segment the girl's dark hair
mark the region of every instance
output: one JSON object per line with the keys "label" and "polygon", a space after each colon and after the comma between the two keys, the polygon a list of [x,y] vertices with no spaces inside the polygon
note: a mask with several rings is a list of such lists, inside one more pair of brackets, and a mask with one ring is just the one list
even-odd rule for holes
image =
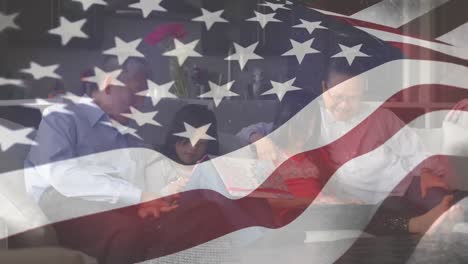
{"label": "girl's dark hair", "polygon": [[213,155],[218,155],[219,151],[217,127],[217,121],[213,112],[203,105],[194,104],[190,104],[184,106],[176,113],[171,125],[167,139],[162,149],[162,153],[176,162],[181,163],[181,162],[176,153],[175,148],[176,142],[182,140],[186,140],[186,138],[173,135],[176,133],[185,132],[184,122],[194,127],[198,127],[212,123],[207,132],[208,135],[216,139],[217,140],[209,140],[206,154]]}

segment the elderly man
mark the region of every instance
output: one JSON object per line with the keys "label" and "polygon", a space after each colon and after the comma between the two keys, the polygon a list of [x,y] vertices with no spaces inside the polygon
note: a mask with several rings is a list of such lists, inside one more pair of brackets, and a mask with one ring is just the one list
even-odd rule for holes
{"label": "elderly man", "polygon": [[[329,68],[328,74],[322,82],[323,100],[321,109],[322,125],[321,135],[324,142],[334,142],[326,147],[331,165],[335,167],[336,172],[330,189],[335,189],[335,194],[344,198],[357,198],[366,203],[383,203],[368,228],[370,232],[381,234],[410,233],[425,233],[435,220],[451,206],[454,198],[449,191],[444,176],[448,171],[448,165],[445,160],[433,157],[426,150],[416,133],[409,128],[392,112],[384,108],[378,108],[375,112],[370,105],[362,101],[364,93],[367,88],[365,80],[359,77],[352,77],[358,75],[348,71],[350,67],[340,67],[337,63],[332,63]],[[329,89],[347,79],[347,82]],[[355,158],[367,154],[365,159]]]}
{"label": "elderly man", "polygon": [[[391,111],[381,108],[372,114],[373,109],[370,105],[362,101],[366,88],[366,82],[360,77],[351,78],[357,74],[351,71],[348,65],[332,62],[328,67],[327,75],[323,79],[322,84],[323,96],[319,109],[321,124],[319,133],[315,131],[314,136],[320,137],[321,145],[326,144],[330,160],[335,169],[345,164],[340,170],[336,178],[347,187],[355,186],[359,188],[346,188],[344,193],[340,191],[337,192],[344,195],[348,190],[352,190],[351,196],[370,202],[376,202],[387,195],[388,189],[408,174],[414,165],[429,157],[416,134],[408,128],[399,131],[405,124]],[[257,141],[272,131],[275,126],[271,123],[257,123],[241,130],[238,134],[241,140],[251,143],[255,143],[259,157],[266,159],[276,159],[278,152],[269,140]],[[440,176],[445,172],[437,162],[426,162],[421,170],[421,188],[422,196],[426,196],[427,190],[434,187],[447,188],[446,184]],[[412,181],[412,177],[406,177],[391,195],[402,196]],[[364,164],[353,158],[374,150],[373,155],[367,157],[373,161]],[[382,183],[388,187],[380,195],[375,193],[375,186],[382,187]],[[297,146],[293,154],[307,150]],[[288,103],[298,106],[300,101],[294,100]],[[303,128],[287,126],[289,129],[304,130]],[[428,205],[427,209],[437,204],[433,202]],[[346,80],[346,85],[335,86]],[[388,141],[395,133],[397,137],[392,140]],[[385,143],[384,147],[378,148]]]}
{"label": "elderly man", "polygon": [[[141,191],[145,188],[134,183],[136,178],[142,176],[134,162],[125,155],[125,151],[112,152],[121,154],[106,160],[99,160],[99,153],[119,149],[144,146],[143,142],[130,133],[126,134],[116,128],[128,125],[129,119],[121,115],[129,111],[130,107],[138,104],[137,92],[146,89],[147,68],[143,60],[126,60],[118,79],[125,85],[121,86],[110,75],[103,79],[108,83],[88,88],[88,93],[91,97],[63,108],[54,107],[47,109],[36,136],[37,146],[32,147],[25,163],[27,168],[25,177],[27,190],[36,200],[52,222],[61,221],[54,224],[61,243],[65,246],[83,251],[89,255],[96,257],[101,263],[132,263],[144,260],[147,250],[151,248],[153,257],[192,246],[210,239],[217,226],[209,226],[205,218],[221,219],[216,208],[195,201],[177,206],[167,200],[157,199],[160,195]],[[119,68],[116,60],[108,60],[104,65],[103,72],[110,72]],[[139,209],[133,205],[144,203]],[[118,122],[114,127],[111,122]]]}
{"label": "elderly man", "polygon": [[[127,124],[129,120],[120,114],[130,111],[129,107],[136,103],[136,93],[143,88],[145,77],[140,74],[142,65],[134,61],[128,61],[119,79],[130,85],[121,86],[109,85],[103,90],[99,90],[95,84],[87,91],[90,97],[83,97],[80,101],[65,107],[56,106],[46,109],[35,139],[39,145],[32,147],[25,163],[27,167],[35,167],[36,174],[26,175],[26,183],[28,192],[39,202],[52,189],[67,197],[81,198],[86,200],[108,202],[116,201],[128,204],[135,204],[150,194],[144,194],[133,186],[130,182],[105,175],[94,175],[93,171],[83,166],[76,168],[71,162],[66,164],[70,167],[58,167],[48,164],[119,148],[140,147],[144,144],[136,138],[122,134],[116,129],[106,123],[115,120],[123,124]],[[105,69],[116,69],[115,61],[109,60],[104,64]],[[131,79],[140,78],[139,83]]]}
{"label": "elderly man", "polygon": [[[361,201],[365,203],[374,204],[381,202],[388,196],[411,203],[418,209],[413,212],[416,217],[410,218],[404,215],[390,213],[378,214],[387,222],[398,222],[402,225],[386,228],[381,232],[394,231],[424,233],[438,216],[448,209],[453,198],[449,195],[447,184],[443,177],[446,168],[444,163],[435,158],[430,158],[430,153],[426,152],[417,135],[409,128],[392,112],[382,108],[375,110],[362,99],[367,88],[366,80],[357,76],[359,72],[353,72],[350,66],[331,61],[322,82],[323,97],[320,103],[321,130],[320,135],[321,145],[326,145],[327,163],[333,173],[333,180],[327,185],[328,194],[340,201]],[[245,140],[255,144],[260,158],[275,159],[277,155],[276,147],[268,140],[256,141],[272,131],[272,125],[260,123],[242,130],[238,135]],[[356,158],[372,151],[363,159]],[[307,149],[299,149],[300,153]],[[418,169],[412,167],[419,164]],[[394,208],[397,212],[401,208]],[[427,212],[427,215],[420,215]]]}
{"label": "elderly man", "polygon": [[[359,198],[370,202],[374,199],[379,200],[380,196],[373,197],[377,187],[385,189],[384,194],[395,181],[409,174],[413,167],[430,156],[415,133],[410,129],[390,110],[380,108],[373,112],[373,108],[362,100],[367,85],[364,79],[357,77],[352,78],[355,74],[349,71],[349,66],[342,67],[336,62],[331,64],[327,75],[322,82],[323,100],[321,108],[322,126],[321,136],[323,142],[331,142],[348,132],[346,137],[334,144],[330,144],[327,149],[332,162],[339,166],[347,164],[340,169],[337,179],[348,185],[358,188],[351,188]],[[447,185],[441,176],[445,173],[445,168],[433,159],[422,164],[416,173],[419,173],[421,182],[420,187],[421,198],[425,198],[428,190],[436,187],[447,189]],[[391,195],[403,196],[413,180],[411,176],[406,178],[392,191]],[[433,199],[431,201],[427,200],[423,209],[429,209],[435,206],[438,202]],[[354,158],[373,150],[372,155],[367,155],[367,163]],[[339,85],[333,89],[328,89],[347,79],[346,85]]]}

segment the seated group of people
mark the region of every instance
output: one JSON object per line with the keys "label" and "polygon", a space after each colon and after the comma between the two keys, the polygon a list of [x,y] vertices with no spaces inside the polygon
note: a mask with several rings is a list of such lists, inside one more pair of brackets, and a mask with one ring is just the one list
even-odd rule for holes
{"label": "seated group of people", "polygon": [[[364,91],[363,85],[359,83],[337,89],[328,90],[351,75],[333,68],[323,82],[323,100],[318,107],[311,109],[308,100],[299,97],[283,101],[275,122],[254,124],[241,130],[237,135],[239,139],[255,148],[258,164],[267,163],[276,168],[267,181],[284,183],[294,199],[256,198],[253,194],[239,200],[232,200],[214,191],[202,190],[205,186],[196,186],[200,179],[193,179],[194,166],[219,153],[216,119],[214,113],[203,105],[187,105],[177,112],[164,145],[154,151],[134,136],[124,133],[107,124],[112,119],[122,124],[128,124],[129,119],[122,115],[142,99],[135,94],[146,88],[146,77],[141,62],[129,60],[124,64],[120,79],[126,87],[109,85],[103,90],[95,89],[90,92],[91,99],[68,106],[67,113],[50,109],[40,125],[36,138],[38,145],[32,147],[26,162],[26,168],[34,168],[26,174],[27,189],[54,225],[62,245],[80,250],[96,258],[103,263],[131,263],[169,254],[198,245],[234,231],[250,226],[281,227],[295,219],[312,203],[344,204],[349,203],[382,204],[367,228],[373,234],[424,234],[438,217],[447,210],[462,194],[449,189],[442,175],[446,169],[446,163],[427,154],[413,131],[405,130],[395,139],[389,140],[405,124],[389,111],[381,108],[374,112],[361,101]],[[304,108],[310,108],[305,120],[291,120],[292,115]],[[369,162],[363,164],[353,159],[374,150]],[[187,125],[197,128],[209,125],[206,131],[188,131]],[[204,174],[202,170],[196,177],[213,177],[211,173]],[[426,160],[421,166],[413,170],[420,160]],[[192,137],[183,136],[183,131],[193,133]],[[277,131],[276,137],[265,137]],[[331,186],[326,193],[322,192],[327,185]]]}

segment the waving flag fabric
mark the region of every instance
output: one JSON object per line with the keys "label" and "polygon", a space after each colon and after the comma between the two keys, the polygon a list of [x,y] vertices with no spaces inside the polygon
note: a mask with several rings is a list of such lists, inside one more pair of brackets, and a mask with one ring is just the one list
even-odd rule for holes
{"label": "waving flag fabric", "polygon": [[[3,50],[0,77],[0,141],[2,206],[6,231],[1,238],[22,245],[39,238],[41,246],[51,246],[43,234],[55,231],[59,253],[67,248],[79,251],[82,261],[109,263],[258,263],[308,262],[332,263],[425,261],[429,255],[438,262],[467,257],[459,247],[446,246],[443,258],[440,245],[464,245],[467,224],[463,221],[466,185],[467,123],[467,21],[465,1],[437,0],[416,2],[383,0],[363,1],[142,0],[136,1],[66,0],[37,3],[26,1],[5,1],[0,16]],[[155,213],[153,209],[164,203],[175,208]]]}

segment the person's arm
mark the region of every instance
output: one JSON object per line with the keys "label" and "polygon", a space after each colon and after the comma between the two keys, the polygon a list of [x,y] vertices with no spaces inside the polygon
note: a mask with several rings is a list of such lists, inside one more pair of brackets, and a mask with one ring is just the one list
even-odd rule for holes
{"label": "person's arm", "polygon": [[409,226],[411,217],[404,214],[400,212],[396,212],[385,208],[380,208],[376,213],[366,228],[365,231],[374,235],[382,236],[389,235],[395,235],[408,234],[412,233]]}
{"label": "person's arm", "polygon": [[385,124],[385,129],[384,133],[386,138],[390,139],[392,140],[387,142],[393,142],[393,144],[387,144],[393,153],[398,156],[401,166],[408,170],[412,170],[411,164],[415,161],[425,159],[428,154],[424,149],[424,147],[418,135],[401,120],[393,113],[389,111],[385,111],[385,115],[382,119]]}
{"label": "person's arm", "polygon": [[[434,187],[438,187],[448,189],[448,185],[447,184],[442,176],[449,173],[449,167],[447,162],[438,157],[431,157],[431,153],[427,151],[418,135],[410,128],[406,127],[399,131],[396,136],[395,144],[390,144],[390,147],[394,153],[398,155],[400,166],[409,172],[414,169],[412,166],[418,165],[415,172],[420,176],[421,182],[421,190],[423,197],[424,197],[427,190]],[[403,125],[402,121],[392,113],[389,113],[388,121],[387,124],[395,127],[399,127]]]}
{"label": "person's arm", "polygon": [[[76,145],[76,123],[70,115],[59,113],[54,113],[45,117],[41,123],[36,138],[37,146],[32,147],[29,157],[40,176],[47,180],[58,192],[67,197],[72,197],[81,198],[86,200],[106,202],[112,203],[121,202],[125,204],[134,204],[141,201],[142,194],[141,190],[125,180],[114,176],[118,176],[119,172],[111,166],[98,166],[92,165],[76,157],[75,149]],[[92,159],[92,155],[86,158]]]}
{"label": "person's arm", "polygon": [[443,215],[453,204],[454,195],[446,195],[439,204],[424,214],[418,215],[414,212],[416,208],[408,205],[408,201],[401,198],[389,197],[380,204],[377,211],[370,222],[366,227],[366,231],[376,235],[387,235],[410,234],[417,234],[422,235],[429,231],[433,226]]}

